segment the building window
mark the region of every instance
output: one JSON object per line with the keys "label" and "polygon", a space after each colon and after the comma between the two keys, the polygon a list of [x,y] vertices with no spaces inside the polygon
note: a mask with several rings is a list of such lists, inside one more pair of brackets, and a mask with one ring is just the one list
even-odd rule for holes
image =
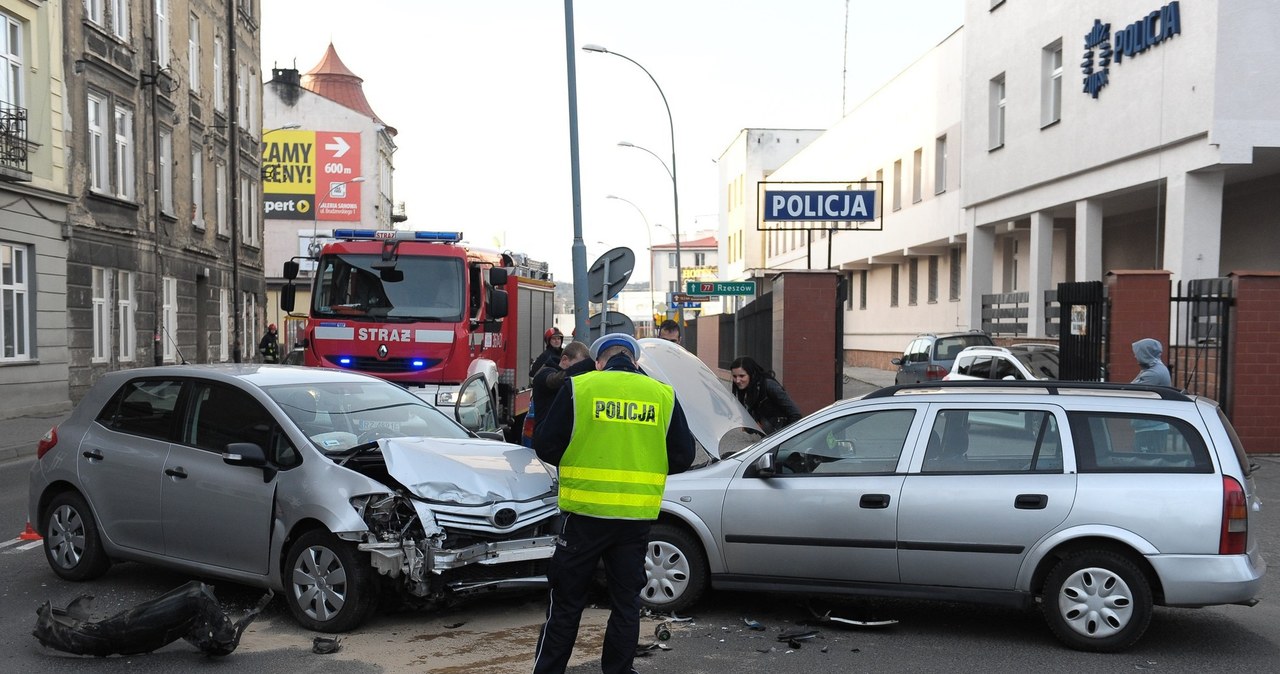
{"label": "building window", "polygon": [[940,194],[946,191],[948,150],[947,143],[947,135],[939,136],[935,141],[935,194]]}
{"label": "building window", "polygon": [[200,50],[199,19],[197,15],[192,14],[189,18],[188,68],[189,72],[189,83],[191,92],[198,95],[200,91]]}
{"label": "building window", "polygon": [[239,179],[238,195],[240,208],[239,215],[242,231],[242,240],[245,245],[256,245],[257,240],[256,233],[256,222],[254,218],[253,203],[250,197],[251,180],[246,176],[242,175]]}
{"label": "building window", "polygon": [[88,170],[91,191],[105,191],[107,182],[106,173],[108,162],[108,157],[106,147],[106,100],[94,94],[89,94],[87,112],[87,132],[89,137]]}
{"label": "building window", "polygon": [[4,29],[0,37],[0,63],[4,71],[0,78],[0,102],[22,107],[24,103],[23,80],[23,24],[6,14],[0,12],[0,28]]}
{"label": "building window", "polygon": [[961,258],[961,248],[953,248],[950,250],[949,271],[949,301],[959,301],[961,292],[961,279],[962,275]]}
{"label": "building window", "polygon": [[204,186],[203,175],[203,151],[197,144],[192,151],[191,173],[192,177],[191,185],[192,191],[192,224],[197,228],[203,230],[205,226],[204,222],[203,193]]}
{"label": "building window", "polygon": [[163,345],[162,350],[164,362],[176,362],[178,321],[177,304],[177,279],[172,277],[163,277],[162,312],[163,321],[162,326],[163,332],[161,336]]}
{"label": "building window", "polygon": [[883,183],[884,173],[883,169],[877,169],[875,176],[877,185],[876,188],[878,190],[877,197],[875,201],[875,218],[880,218],[882,213],[882,204],[884,195],[883,190]]}
{"label": "building window", "polygon": [[104,0],[85,0],[86,15],[89,21],[99,26],[105,26],[104,5]]}
{"label": "building window", "polygon": [[227,105],[225,77],[223,63],[223,41],[221,37],[214,37],[213,70],[214,102],[215,111],[225,113]]}
{"label": "building window", "polygon": [[899,306],[899,288],[900,264],[892,264],[891,269],[890,300],[890,306],[895,307]]}
{"label": "building window", "polygon": [[118,357],[121,362],[130,362],[135,359],[136,345],[136,332],[135,315],[136,303],[135,298],[137,273],[126,271],[117,271],[117,321],[119,350]]}
{"label": "building window", "polygon": [[230,350],[229,346],[230,336],[231,314],[229,303],[229,290],[222,287],[219,291],[219,321],[220,325],[219,336],[220,341],[219,362],[228,362]]}
{"label": "building window", "polygon": [[217,234],[230,237],[230,228],[227,213],[227,198],[228,194],[227,187],[227,165],[219,160],[215,165],[216,202],[215,206],[217,225]]}
{"label": "building window", "polygon": [[893,200],[892,207],[894,211],[900,210],[902,206],[902,164],[901,160],[895,160],[893,167],[893,191],[892,198]]}
{"label": "building window", "polygon": [[111,0],[111,23],[112,33],[121,40],[128,41],[130,35],[129,24],[129,0]]}
{"label": "building window", "polygon": [[160,196],[162,212],[171,216],[174,215],[173,138],[172,131],[162,129],[159,133],[160,143],[159,153],[160,169]]}
{"label": "building window", "polygon": [[913,160],[912,203],[918,203],[922,201],[922,163],[923,157],[922,152],[922,148],[917,148],[914,153]]}
{"label": "building window", "polygon": [[109,358],[111,351],[111,321],[110,302],[112,273],[105,268],[93,267],[91,273],[92,324],[93,344],[92,362],[106,362]]}
{"label": "building window", "polygon": [[697,252],[699,253],[694,253],[694,266],[706,266],[706,253]]}
{"label": "building window", "polygon": [[249,111],[247,90],[248,80],[248,66],[245,64],[240,64],[237,71],[236,86],[238,123],[242,129],[249,129]]}
{"label": "building window", "polygon": [[939,264],[938,255],[928,257],[928,291],[927,301],[931,304],[936,303],[938,298],[938,286]]}
{"label": "building window", "polygon": [[867,306],[869,272],[866,270],[861,270],[859,273],[859,297],[858,308],[861,310],[866,310]]}
{"label": "building window", "polygon": [[0,360],[6,361],[27,360],[31,358],[31,308],[29,304],[31,276],[29,265],[29,252],[27,246],[5,243],[0,243],[0,325],[0,336],[3,340]]}
{"label": "building window", "polygon": [[160,68],[167,68],[170,64],[170,24],[169,0],[154,0],[157,63]]}
{"label": "building window", "polygon": [[918,266],[919,259],[914,257],[909,260],[908,267],[908,301],[909,305],[913,306],[917,305],[918,295]]}
{"label": "building window", "polygon": [[993,150],[1004,146],[1005,140],[1006,88],[1005,76],[1003,73],[989,81],[989,149]]}
{"label": "building window", "polygon": [[244,356],[243,360],[247,362],[252,360],[252,354],[256,353],[257,337],[258,331],[256,325],[256,296],[250,292],[243,292],[243,299],[242,334],[240,338],[241,344],[241,352]]}
{"label": "building window", "polygon": [[1060,121],[1061,115],[1063,62],[1062,39],[1059,39],[1042,49],[1042,92],[1041,104],[1042,108],[1041,127],[1046,127]]}
{"label": "building window", "polygon": [[677,268],[677,258],[676,253],[668,253],[668,262],[667,266],[669,269],[673,269]]}
{"label": "building window", "polygon": [[113,172],[114,194],[121,199],[131,200],[134,196],[134,171],[133,114],[131,110],[118,105],[114,109],[114,157]]}

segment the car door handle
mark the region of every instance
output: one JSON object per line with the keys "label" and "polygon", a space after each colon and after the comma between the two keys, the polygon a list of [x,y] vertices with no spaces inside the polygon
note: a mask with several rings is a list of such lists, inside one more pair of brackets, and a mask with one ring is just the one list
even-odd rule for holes
{"label": "car door handle", "polygon": [[168,468],[164,471],[166,475],[182,479],[188,478],[187,472],[181,467],[174,468]]}
{"label": "car door handle", "polygon": [[1048,499],[1047,495],[1041,494],[1018,494],[1015,499],[1015,508],[1020,509],[1044,509],[1047,505]]}
{"label": "car door handle", "polygon": [[97,449],[82,452],[82,456],[88,459],[95,460],[101,460],[105,458],[101,451]]}
{"label": "car door handle", "polygon": [[887,494],[865,494],[860,497],[860,508],[877,509],[883,509],[888,507],[890,502],[890,496]]}

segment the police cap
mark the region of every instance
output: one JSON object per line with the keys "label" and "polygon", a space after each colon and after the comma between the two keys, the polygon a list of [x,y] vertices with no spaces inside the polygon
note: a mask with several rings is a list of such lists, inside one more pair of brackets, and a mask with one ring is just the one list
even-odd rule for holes
{"label": "police cap", "polygon": [[601,353],[610,348],[616,346],[624,346],[630,351],[633,359],[638,358],[640,351],[640,347],[637,341],[629,335],[622,333],[612,333],[603,336],[593,342],[590,348],[590,355],[593,360],[597,360]]}

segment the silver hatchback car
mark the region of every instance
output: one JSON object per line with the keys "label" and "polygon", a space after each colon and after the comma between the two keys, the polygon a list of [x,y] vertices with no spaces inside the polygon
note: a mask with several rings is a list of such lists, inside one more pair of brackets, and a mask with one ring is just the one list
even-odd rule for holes
{"label": "silver hatchback car", "polygon": [[1131,647],[1147,629],[1155,605],[1178,607],[1256,603],[1266,566],[1249,526],[1261,506],[1243,448],[1217,403],[1164,388],[1123,385],[1001,381],[937,383],[890,387],[856,400],[840,401],[751,446],[667,480],[660,521],[653,527],[645,603],[658,610],[679,611],[694,603],[707,588],[905,597],[1039,606],[1051,630],[1072,649],[1107,652]]}
{"label": "silver hatchback car", "polygon": [[76,581],[100,576],[114,560],[131,560],[282,591],[293,615],[307,628],[330,633],[358,626],[375,605],[381,585],[392,588],[404,598],[427,604],[469,593],[540,585],[554,547],[556,496],[553,477],[529,448],[480,438],[406,390],[381,379],[330,369],[250,365],[202,366],[187,365],[112,372],[99,379],[69,417],[41,440],[29,480],[29,516],[43,538],[47,561],[57,576]]}

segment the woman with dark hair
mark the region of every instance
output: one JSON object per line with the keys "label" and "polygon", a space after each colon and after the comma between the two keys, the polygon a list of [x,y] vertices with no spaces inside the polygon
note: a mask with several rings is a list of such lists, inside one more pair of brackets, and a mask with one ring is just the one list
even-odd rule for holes
{"label": "woman with dark hair", "polygon": [[766,433],[771,434],[800,419],[802,415],[799,409],[791,399],[772,371],[767,371],[751,357],[742,356],[732,361],[730,370],[732,378],[734,394]]}

